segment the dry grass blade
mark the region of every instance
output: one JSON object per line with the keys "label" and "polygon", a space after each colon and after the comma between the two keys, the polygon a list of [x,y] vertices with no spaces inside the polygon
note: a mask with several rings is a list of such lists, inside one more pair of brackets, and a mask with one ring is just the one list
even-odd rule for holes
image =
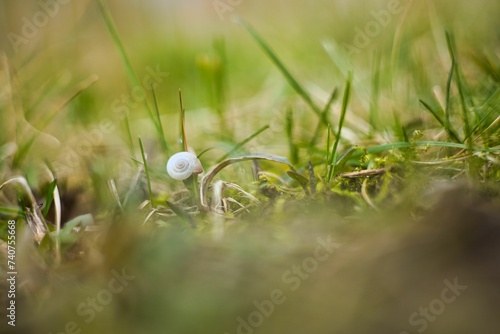
{"label": "dry grass blade", "polygon": [[60,237],[61,227],[62,207],[60,193],[57,184],[57,180],[53,171],[47,166],[47,171],[50,176],[51,180],[51,186],[46,196],[47,197],[45,207],[42,213],[44,218],[46,217],[50,208],[52,202],[53,203],[55,215],[54,220],[56,227],[55,250],[55,258],[56,264],[60,264],[61,258]]}
{"label": "dry grass blade", "polygon": [[252,160],[264,160],[278,163],[285,164],[290,167],[292,171],[296,172],[294,166],[285,158],[280,156],[267,154],[250,154],[232,158],[223,161],[215,166],[202,177],[200,184],[200,199],[201,209],[208,211],[209,207],[207,203],[206,195],[211,182],[216,175],[223,169],[228,166],[235,163]]}
{"label": "dry grass blade", "polygon": [[215,182],[212,188],[212,203],[213,201],[212,208],[211,208],[214,213],[222,215],[225,211],[223,206],[222,205],[222,199],[223,201],[222,192],[224,183],[222,180],[218,180],[220,181]]}
{"label": "dry grass blade", "polygon": [[[33,208],[27,207],[25,207],[25,217],[28,224],[28,225],[32,231],[33,232],[35,241],[40,244],[42,240],[46,234],[47,230],[44,225],[40,217],[40,212],[37,210]],[[56,258],[57,260],[57,255]]]}
{"label": "dry grass blade", "polygon": [[358,171],[354,172],[344,173],[340,175],[344,178],[348,178],[353,179],[367,177],[376,176],[384,174],[388,169],[389,168],[377,168],[379,169],[374,169]]}
{"label": "dry grass blade", "polygon": [[138,170],[133,179],[126,194],[123,200],[123,207],[126,207],[129,200],[136,190],[140,182],[142,175],[144,167],[140,165]]}
{"label": "dry grass blade", "polygon": [[115,181],[113,179],[109,179],[108,181],[108,185],[113,196],[113,197],[117,203],[121,211],[123,211],[123,207],[120,200],[120,197],[117,190]]}
{"label": "dry grass blade", "polygon": [[144,226],[148,221],[158,210],[159,209],[154,208],[156,209],[151,210],[146,217],[142,224]]}
{"label": "dry grass blade", "polygon": [[368,179],[365,179],[363,182],[361,190],[361,195],[367,204],[377,211],[381,211],[380,210],[373,202],[368,193],[367,189],[368,183]]}
{"label": "dry grass blade", "polygon": [[[212,208],[214,212],[221,214],[228,211],[227,205],[224,205],[223,201],[228,201],[236,204],[242,208],[247,209],[244,205],[232,198],[224,198],[222,194],[224,188],[230,189],[234,190],[238,192],[244,197],[250,200],[252,204],[257,204],[261,201],[255,197],[251,194],[245,191],[243,188],[236,184],[219,180],[214,184],[213,189],[213,203]],[[222,206],[222,210],[220,209]]]}
{"label": "dry grass blade", "polygon": [[0,191],[5,186],[11,183],[15,183],[21,186],[25,194],[27,195],[32,206],[32,208],[26,208],[26,219],[28,224],[34,235],[35,240],[40,243],[43,238],[48,231],[48,228],[42,218],[41,219],[42,215],[39,209],[35,198],[31,190],[27,181],[24,177],[16,177],[6,181],[0,185]]}
{"label": "dry grass blade", "polygon": [[258,203],[260,203],[259,199],[247,192],[242,188],[238,185],[233,183],[227,182],[225,182],[225,187],[235,190],[239,192],[253,202]]}

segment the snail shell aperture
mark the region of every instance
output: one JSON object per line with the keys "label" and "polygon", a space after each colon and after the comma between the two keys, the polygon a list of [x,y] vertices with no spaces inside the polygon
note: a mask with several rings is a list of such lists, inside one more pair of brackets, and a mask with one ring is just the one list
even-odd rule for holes
{"label": "snail shell aperture", "polygon": [[192,175],[196,175],[203,172],[203,168],[200,161],[195,154],[188,152],[179,152],[170,157],[170,159],[168,160],[166,168],[168,173],[173,179],[180,180],[184,180],[188,178]]}

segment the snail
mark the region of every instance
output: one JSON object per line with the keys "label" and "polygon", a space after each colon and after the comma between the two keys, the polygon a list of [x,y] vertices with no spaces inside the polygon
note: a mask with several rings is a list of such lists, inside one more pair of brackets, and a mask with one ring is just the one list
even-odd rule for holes
{"label": "snail", "polygon": [[170,159],[168,160],[166,168],[168,173],[173,179],[180,180],[184,180],[188,179],[192,175],[197,175],[203,173],[203,168],[200,161],[195,154],[188,152],[179,152],[170,157]]}

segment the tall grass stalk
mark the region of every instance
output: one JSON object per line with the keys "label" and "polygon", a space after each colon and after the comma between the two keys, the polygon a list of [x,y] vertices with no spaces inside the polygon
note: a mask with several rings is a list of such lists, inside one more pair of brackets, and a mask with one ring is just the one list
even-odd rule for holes
{"label": "tall grass stalk", "polygon": [[187,141],[187,136],[185,126],[185,110],[183,106],[183,103],[182,92],[179,88],[179,96],[180,116],[180,120],[179,129],[180,135],[179,142],[181,146],[181,150],[187,152],[189,149]]}
{"label": "tall grass stalk", "polygon": [[372,79],[371,86],[372,84],[369,117],[369,122],[371,126],[372,136],[378,129],[378,110],[379,106],[380,84],[380,73],[381,59],[379,53],[374,53],[372,75]]}
{"label": "tall grass stalk", "polygon": [[285,132],[286,132],[289,149],[290,161],[294,164],[298,163],[299,159],[299,154],[298,148],[294,141],[293,134],[294,122],[292,109],[289,107],[287,110],[286,115]]}
{"label": "tall grass stalk", "polygon": [[247,31],[279,70],[291,86],[302,98],[310,107],[317,115],[324,124],[327,125],[328,121],[324,119],[322,111],[313,101],[309,94],[302,87],[290,72],[274,51],[264,40],[245,20],[239,18],[235,20],[247,30]]}
{"label": "tall grass stalk", "polygon": [[130,156],[134,156],[135,151],[133,138],[130,125],[128,114],[124,114],[122,119],[124,131],[127,139],[127,143],[129,150]]}
{"label": "tall grass stalk", "polygon": [[331,106],[337,97],[338,93],[338,91],[337,87],[335,87],[330,95],[329,99],[322,112],[320,120],[319,120],[312,138],[309,145],[310,147],[314,147],[316,144],[319,137],[324,126],[324,125],[328,123],[328,117]]}
{"label": "tall grass stalk", "polygon": [[342,130],[349,101],[351,89],[352,72],[349,72],[346,82],[345,87],[342,103],[341,113],[335,140],[332,150],[328,164],[330,167],[327,179],[329,183],[335,172],[335,163],[337,156],[337,151],[341,136],[341,132]]}
{"label": "tall grass stalk", "polygon": [[149,117],[153,124],[157,133],[158,138],[162,148],[166,152],[171,151],[162,130],[161,124],[157,120],[150,107],[147,101],[146,96],[138,78],[134,70],[124,46],[122,42],[110,11],[105,0],[98,0],[99,8],[106,24],[108,30],[111,35],[114,42],[118,49],[124,63],[129,79],[134,87],[138,88],[140,93],[142,96],[144,101],[144,105]]}
{"label": "tall grass stalk", "polygon": [[152,190],[150,176],[149,170],[147,162],[147,158],[143,145],[141,138],[141,137],[138,138],[141,154],[142,160],[146,177],[148,189],[148,191],[150,199],[150,203],[152,208],[155,208],[154,200]]}
{"label": "tall grass stalk", "polygon": [[[469,118],[468,113],[468,106],[466,102],[465,89],[460,71],[460,66],[457,57],[455,43],[453,35],[446,31],[446,39],[449,52],[452,59],[452,63],[455,64],[454,69],[455,79],[457,86],[459,94],[461,104],[462,116],[464,124],[464,130],[465,140],[467,144],[469,152],[472,154],[473,152],[473,141],[471,127]],[[469,106],[472,107],[472,105]]]}

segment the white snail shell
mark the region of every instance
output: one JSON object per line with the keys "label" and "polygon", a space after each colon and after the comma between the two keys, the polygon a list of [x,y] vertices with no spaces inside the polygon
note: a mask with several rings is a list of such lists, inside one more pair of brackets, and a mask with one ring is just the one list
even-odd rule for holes
{"label": "white snail shell", "polygon": [[203,170],[201,163],[195,154],[188,152],[179,152],[170,157],[170,159],[168,160],[166,168],[168,173],[173,179],[180,180],[184,180],[188,178],[192,175],[202,174]]}

